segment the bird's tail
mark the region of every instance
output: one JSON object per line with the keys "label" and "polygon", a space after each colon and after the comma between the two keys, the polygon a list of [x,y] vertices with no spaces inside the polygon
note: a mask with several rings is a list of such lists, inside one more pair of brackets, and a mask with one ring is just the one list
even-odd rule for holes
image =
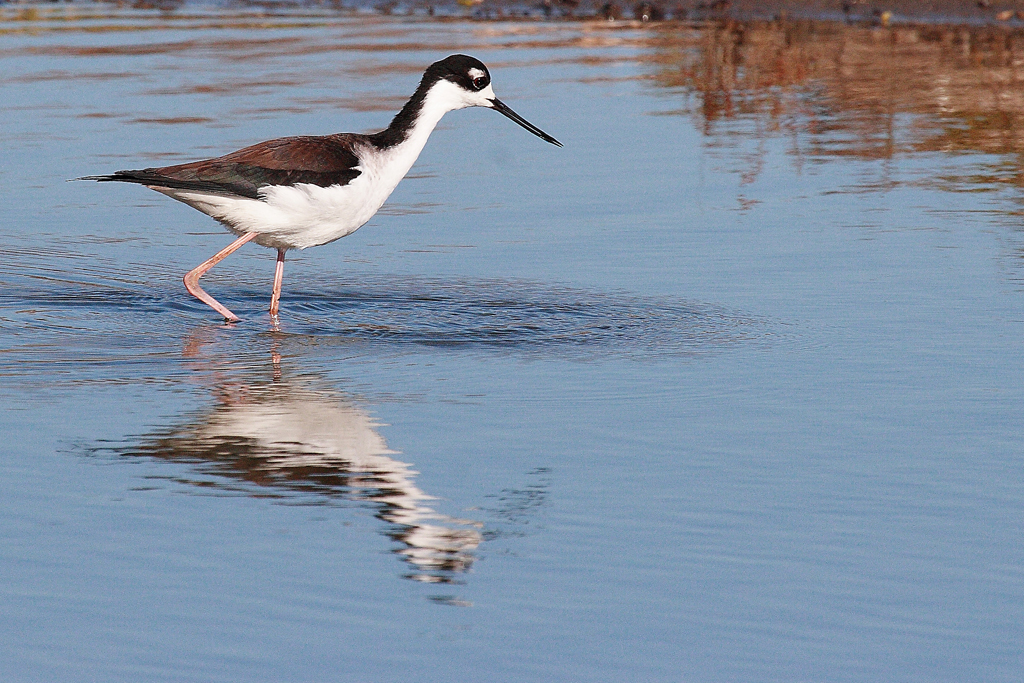
{"label": "bird's tail", "polygon": [[126,182],[151,185],[163,185],[170,179],[148,170],[126,170],[118,171],[112,174],[104,175],[90,175],[72,179],[73,180],[90,180],[100,182]]}
{"label": "bird's tail", "polygon": [[[192,178],[186,179],[172,177],[159,172],[159,169],[144,169],[140,170],[123,170],[107,175],[97,175],[80,177],[72,180],[90,180],[100,182],[127,182],[156,187],[214,193],[229,193],[233,188],[227,188],[224,184]],[[250,193],[244,193],[247,197]]]}

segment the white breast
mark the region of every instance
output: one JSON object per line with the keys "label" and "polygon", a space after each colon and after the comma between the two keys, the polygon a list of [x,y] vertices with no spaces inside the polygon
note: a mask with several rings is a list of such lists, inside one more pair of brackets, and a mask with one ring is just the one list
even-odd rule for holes
{"label": "white breast", "polygon": [[363,225],[374,215],[415,162],[437,123],[446,111],[467,106],[449,92],[455,85],[433,88],[428,95],[416,123],[403,142],[384,151],[369,146],[352,150],[360,159],[360,175],[346,185],[325,187],[307,184],[263,187],[259,191],[261,200],[167,188],[153,188],[215,218],[236,234],[258,233],[255,243],[272,248],[299,249],[325,244],[349,235]]}
{"label": "white breast", "polygon": [[350,234],[368,221],[377,211],[398,183],[384,183],[366,168],[349,185],[324,187],[308,184],[260,188],[261,200],[172,189],[157,188],[162,192],[215,218],[236,234],[258,232],[257,243],[271,248],[300,249],[325,244]]}

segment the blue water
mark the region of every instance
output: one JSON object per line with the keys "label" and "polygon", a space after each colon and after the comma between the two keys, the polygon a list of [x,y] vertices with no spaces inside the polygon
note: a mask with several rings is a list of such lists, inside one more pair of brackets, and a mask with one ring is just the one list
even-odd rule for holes
{"label": "blue water", "polygon": [[[105,8],[2,9],[0,83],[4,255],[0,271],[0,673],[2,681],[1018,681],[1024,668],[1024,513],[1021,199],[1013,147],[949,144],[964,121],[895,92],[881,138],[874,109],[822,79],[744,92],[719,113],[686,70],[707,37],[698,29],[567,23],[485,23],[248,10],[119,11]],[[204,277],[205,287],[244,319],[230,326],[185,293],[179,277],[232,239],[205,216],[143,188],[65,181],[72,177],[212,156],[273,136],[380,129],[412,90],[427,63],[460,50],[490,65],[497,95],[566,146],[548,146],[491,111],[451,112],[383,211],[351,238],[288,256],[279,328],[267,316],[274,252],[247,245]]]}

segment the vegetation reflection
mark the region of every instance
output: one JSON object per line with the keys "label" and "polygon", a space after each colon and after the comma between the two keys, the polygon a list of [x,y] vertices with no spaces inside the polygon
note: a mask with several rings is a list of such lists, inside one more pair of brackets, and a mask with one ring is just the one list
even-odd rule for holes
{"label": "vegetation reflection", "polygon": [[993,163],[981,177],[964,178],[964,182],[1007,182],[1024,185],[1020,159],[1024,146],[1021,123],[1024,103],[1024,31],[1021,27],[916,25],[883,27],[812,21],[745,22],[727,21],[684,29],[667,26],[651,33],[655,83],[694,96],[694,104],[682,110],[707,134],[721,139],[730,135],[731,120],[756,120],[760,136],[781,135],[791,137],[794,154],[803,157],[852,157],[864,159],[889,159],[896,155],[919,152],[980,152],[1013,156],[1015,163]]}

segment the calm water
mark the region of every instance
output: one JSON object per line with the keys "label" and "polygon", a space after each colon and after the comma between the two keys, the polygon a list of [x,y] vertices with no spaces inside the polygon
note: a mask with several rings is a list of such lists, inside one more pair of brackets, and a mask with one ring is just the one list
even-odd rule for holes
{"label": "calm water", "polygon": [[[882,30],[801,25],[639,27],[622,24],[432,22],[422,19],[195,9],[166,14],[84,7],[0,11],[0,134],[4,253],[0,273],[0,671],[3,681],[1019,681],[1024,670],[1024,370],[1024,261],[1021,93],[1024,51],[1017,35],[939,28]],[[249,245],[204,278],[208,290],[245,319],[230,327],[183,292],[180,275],[231,241],[209,218],[143,188],[64,182],[70,177],[213,156],[271,136],[383,128],[430,62],[459,50],[488,63],[500,98],[566,144],[558,150],[484,109],[450,113],[384,211],[349,239],[288,257],[279,330],[266,316],[274,252]]]}

